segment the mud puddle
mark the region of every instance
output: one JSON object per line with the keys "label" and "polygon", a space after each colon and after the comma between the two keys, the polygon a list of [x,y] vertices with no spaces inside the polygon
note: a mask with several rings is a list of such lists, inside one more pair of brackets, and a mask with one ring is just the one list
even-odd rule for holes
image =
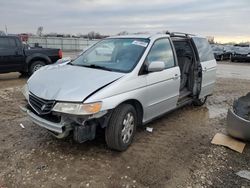
{"label": "mud puddle", "polygon": [[228,109],[226,107],[214,106],[208,106],[207,109],[208,107],[209,114],[209,118],[213,119],[214,118],[221,118],[225,117],[225,116],[227,113]]}

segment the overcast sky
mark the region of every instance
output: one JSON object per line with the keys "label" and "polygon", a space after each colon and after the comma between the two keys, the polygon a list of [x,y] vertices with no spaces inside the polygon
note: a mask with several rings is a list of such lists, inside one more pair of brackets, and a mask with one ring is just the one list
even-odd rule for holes
{"label": "overcast sky", "polygon": [[56,32],[61,33],[69,33],[73,34],[80,33],[87,33],[92,30],[104,34],[115,34],[121,31],[136,32],[148,31],[152,33],[165,30],[186,32],[198,34],[206,36],[215,36],[217,40],[225,41],[226,40],[232,40],[236,41],[243,40],[250,40],[250,0],[125,0],[33,0],[0,0],[0,30],[4,30],[6,23],[9,33],[14,33],[27,32],[36,33],[37,27],[44,26],[44,33]]}

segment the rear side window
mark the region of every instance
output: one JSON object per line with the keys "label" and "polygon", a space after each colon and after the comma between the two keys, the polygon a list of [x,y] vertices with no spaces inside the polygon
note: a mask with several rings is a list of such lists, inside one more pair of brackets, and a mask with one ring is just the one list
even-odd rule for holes
{"label": "rear side window", "polygon": [[197,50],[199,54],[199,57],[201,62],[213,60],[214,58],[214,57],[211,46],[210,45],[207,40],[208,39],[202,38],[198,38],[194,37],[193,40],[196,46]]}
{"label": "rear side window", "polygon": [[9,48],[9,39],[7,38],[0,38],[0,49],[5,49]]}

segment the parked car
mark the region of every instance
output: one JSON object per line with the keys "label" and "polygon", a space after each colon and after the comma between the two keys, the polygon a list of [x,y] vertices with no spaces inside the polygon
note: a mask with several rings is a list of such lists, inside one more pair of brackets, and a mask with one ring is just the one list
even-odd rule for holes
{"label": "parked car", "polygon": [[214,55],[215,59],[218,61],[222,60],[223,54],[224,54],[224,50],[223,47],[219,46],[213,46],[212,48]]}
{"label": "parked car", "polygon": [[[23,89],[23,93],[27,101],[27,105],[21,108],[34,123],[48,130],[58,138],[63,138],[72,133],[75,140],[81,143],[85,141],[94,139],[96,134],[96,129],[104,129],[106,142],[109,148],[121,151],[126,150],[132,142],[138,125],[143,125],[168,112],[188,104],[203,105],[206,101],[207,97],[211,95],[215,86],[216,68],[216,62],[213,55],[212,50],[206,38],[184,34],[173,34],[149,35],[121,36],[107,38],[99,42],[84,52],[75,60],[65,64],[46,66],[37,71],[34,75],[30,77]],[[96,49],[106,44],[112,44],[113,48],[109,55],[96,54]]]}
{"label": "parked car", "polygon": [[233,54],[235,50],[235,46],[229,45],[225,45],[224,48],[224,53],[222,59],[225,60],[231,60],[232,54]]}
{"label": "parked car", "polygon": [[216,45],[212,47],[213,52],[216,60],[219,61],[227,60],[231,59],[232,52],[232,48],[228,46],[226,46]]}
{"label": "parked car", "polygon": [[62,58],[62,52],[60,49],[38,48],[32,48],[22,43],[19,37],[11,36],[0,36],[0,73],[17,72],[19,72],[23,74],[32,74],[37,70],[43,66],[56,62],[57,60]]}
{"label": "parked car", "polygon": [[235,49],[231,57],[231,61],[233,62],[237,61],[238,62],[250,62],[250,48],[248,47],[235,47]]}

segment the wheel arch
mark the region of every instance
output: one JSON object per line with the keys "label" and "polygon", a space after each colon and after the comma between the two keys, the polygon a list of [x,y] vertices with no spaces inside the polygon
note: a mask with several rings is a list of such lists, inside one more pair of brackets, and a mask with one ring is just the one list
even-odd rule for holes
{"label": "wheel arch", "polygon": [[51,63],[52,62],[50,58],[47,56],[46,55],[37,53],[38,54],[34,54],[32,55],[27,57],[26,60],[27,68],[29,68],[32,63],[36,61],[42,61],[46,63],[46,65]]}
{"label": "wheel arch", "polygon": [[128,104],[132,105],[135,109],[137,113],[138,117],[138,125],[142,125],[143,117],[144,112],[142,104],[137,100],[135,99],[129,99],[125,101],[124,101],[115,107],[122,105],[123,104]]}

